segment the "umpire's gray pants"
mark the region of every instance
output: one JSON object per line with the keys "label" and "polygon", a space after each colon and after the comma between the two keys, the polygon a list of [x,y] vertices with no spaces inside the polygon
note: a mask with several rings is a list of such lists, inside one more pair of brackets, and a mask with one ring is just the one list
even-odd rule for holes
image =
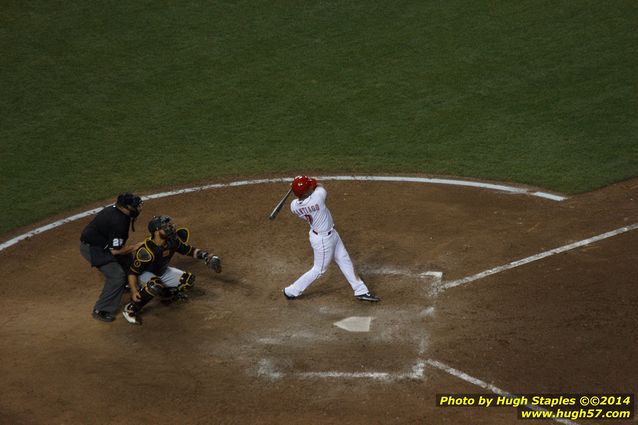
{"label": "umpire's gray pants", "polygon": [[[104,311],[114,315],[120,307],[121,300],[127,281],[127,276],[121,265],[117,261],[113,261],[98,268],[105,278],[104,286],[100,295],[94,306],[94,310]],[[91,264],[90,247],[88,244],[80,243],[80,254]]]}

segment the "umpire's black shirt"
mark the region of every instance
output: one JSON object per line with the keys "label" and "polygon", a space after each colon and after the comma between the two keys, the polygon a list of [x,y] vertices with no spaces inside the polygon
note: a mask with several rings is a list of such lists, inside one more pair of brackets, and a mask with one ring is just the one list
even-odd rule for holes
{"label": "umpire's black shirt", "polygon": [[84,243],[104,249],[121,249],[125,244],[128,238],[129,234],[130,217],[113,205],[105,208],[97,214],[95,218],[86,226],[81,235],[80,240]]}

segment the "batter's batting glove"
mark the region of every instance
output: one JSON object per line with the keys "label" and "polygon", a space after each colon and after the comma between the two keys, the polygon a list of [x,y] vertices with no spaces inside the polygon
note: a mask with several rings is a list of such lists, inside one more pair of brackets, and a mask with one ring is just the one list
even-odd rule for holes
{"label": "batter's batting glove", "polygon": [[204,260],[205,263],[209,268],[217,273],[221,273],[222,269],[221,261],[219,257],[214,255],[207,255],[207,256]]}

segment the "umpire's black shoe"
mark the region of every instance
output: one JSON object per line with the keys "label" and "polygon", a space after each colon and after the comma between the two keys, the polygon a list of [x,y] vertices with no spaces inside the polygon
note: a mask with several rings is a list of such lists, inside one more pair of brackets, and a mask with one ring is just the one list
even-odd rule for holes
{"label": "umpire's black shoe", "polygon": [[375,302],[379,302],[380,300],[379,298],[370,292],[367,293],[355,296],[358,300],[364,301]]}
{"label": "umpire's black shoe", "polygon": [[286,289],[283,289],[283,293],[286,299],[289,300],[293,300],[297,298],[298,297],[288,295],[285,290]]}
{"label": "umpire's black shoe", "polygon": [[115,317],[109,313],[105,311],[94,310],[92,313],[92,317],[97,320],[99,320],[105,322],[111,322],[115,320]]}

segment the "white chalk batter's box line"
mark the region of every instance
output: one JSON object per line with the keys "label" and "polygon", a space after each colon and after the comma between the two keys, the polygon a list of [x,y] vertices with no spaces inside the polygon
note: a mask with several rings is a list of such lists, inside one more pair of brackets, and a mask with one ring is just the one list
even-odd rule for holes
{"label": "white chalk batter's box line", "polygon": [[278,380],[289,376],[302,379],[365,379],[388,382],[407,379],[423,379],[425,366],[426,363],[422,360],[417,360],[409,372],[402,373],[398,372],[350,372],[334,371],[312,372],[293,372],[287,373],[277,370],[274,366],[272,361],[268,359],[262,359],[259,363],[257,372],[257,376],[272,380]]}
{"label": "white chalk batter's box line", "polygon": [[[421,380],[425,378],[425,370],[426,366],[442,371],[448,374],[473,385],[489,391],[497,395],[512,398],[516,397],[514,394],[499,388],[494,385],[474,377],[434,359],[418,360],[412,367],[410,372],[397,373],[385,372],[339,372],[335,371],[317,372],[297,372],[288,374],[278,371],[269,359],[263,359],[259,362],[257,376],[272,380],[279,380],[289,376],[300,379],[364,379],[378,381],[386,383],[404,380]],[[567,425],[579,425],[569,419],[554,418],[553,421]],[[529,404],[524,406],[531,410],[538,411],[547,411],[536,405]]]}
{"label": "white chalk batter's box line", "polygon": [[[393,182],[407,182],[471,187],[515,194],[520,194],[538,197],[559,202],[567,199],[566,197],[538,191],[532,191],[528,189],[504,185],[452,179],[430,178],[399,176],[317,176],[319,180],[348,181],[370,181]],[[251,185],[275,183],[289,183],[292,178],[275,178],[271,179],[244,180],[225,183],[218,183],[142,196],[143,200],[157,199],[177,195],[208,190]],[[71,222],[93,215],[100,211],[104,206],[79,213],[71,216],[37,228],[24,234],[22,234],[0,244],[0,252],[21,241]]]}

